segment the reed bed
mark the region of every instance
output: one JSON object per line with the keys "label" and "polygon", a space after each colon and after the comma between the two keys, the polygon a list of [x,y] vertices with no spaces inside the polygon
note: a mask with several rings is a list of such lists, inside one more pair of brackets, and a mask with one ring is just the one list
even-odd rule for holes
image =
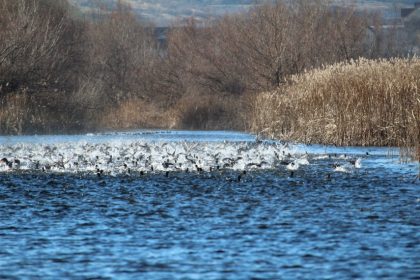
{"label": "reed bed", "polygon": [[338,145],[379,146],[395,146],[406,147],[415,156],[420,157],[419,151],[420,141],[420,58],[396,59],[387,60],[376,60],[360,59],[344,63],[340,63],[309,71],[291,77],[286,85],[280,87],[273,92],[268,92],[260,94],[254,99],[252,124],[253,130],[272,137],[309,143],[321,143]]}
{"label": "reed bed", "polygon": [[203,95],[194,95],[182,97],[170,106],[161,106],[153,102],[139,98],[132,98],[122,101],[111,106],[104,104],[96,97],[91,100],[86,99],[92,95],[87,95],[82,91],[77,95],[67,99],[48,94],[39,93],[35,95],[21,93],[13,94],[0,98],[0,135],[40,134],[63,133],[78,133],[88,131],[93,131],[148,128],[171,129],[200,129],[204,130],[217,129],[230,129],[245,130],[247,122],[247,106],[248,102],[245,98]]}
{"label": "reed bed", "polygon": [[215,129],[243,129],[245,125],[245,121],[242,112],[242,101],[237,98],[236,99],[225,97],[205,95],[189,95],[181,98],[171,106],[159,106],[154,103],[135,98],[130,99],[121,103],[116,106],[108,108],[105,113],[100,115],[100,120],[97,124],[98,128],[107,130],[112,129],[127,129],[146,128],[208,130]]}
{"label": "reed bed", "polygon": [[138,98],[131,98],[116,105],[105,109],[103,113],[99,115],[99,120],[96,124],[96,127],[100,130],[108,130],[148,128],[169,128],[173,127],[175,123],[170,112],[151,103]]}
{"label": "reed bed", "polygon": [[93,113],[86,107],[66,96],[55,93],[44,93],[32,94],[20,92],[0,97],[0,135],[42,134],[63,133],[74,133],[82,131],[93,130],[95,122],[95,113]]}

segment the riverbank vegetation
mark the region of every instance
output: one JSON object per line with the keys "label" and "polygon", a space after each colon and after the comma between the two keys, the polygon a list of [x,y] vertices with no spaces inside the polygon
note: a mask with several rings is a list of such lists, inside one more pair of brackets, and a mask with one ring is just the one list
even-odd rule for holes
{"label": "riverbank vegetation", "polygon": [[[314,126],[312,135],[307,129],[299,135],[296,115],[303,114],[303,108],[292,107],[305,103],[307,107],[314,97],[309,93],[317,86],[324,86],[326,90],[338,90],[331,83],[340,81],[346,86],[358,80],[354,76],[346,80],[347,67],[375,63],[364,60],[348,63],[361,57],[368,59],[387,59],[377,63],[390,67],[402,67],[405,63],[390,58],[407,55],[419,42],[407,39],[393,28],[382,29],[383,19],[381,15],[362,11],[353,6],[339,7],[326,0],[301,0],[293,1],[279,0],[274,3],[256,6],[246,13],[228,15],[205,22],[198,22],[193,19],[177,22],[164,30],[163,39],[153,24],[138,18],[124,1],[118,0],[112,9],[98,6],[96,14],[84,14],[65,0],[0,0],[0,134],[56,133],[116,129],[151,128],[263,130],[269,134],[307,141],[324,141],[340,144],[400,144],[398,134],[414,119],[399,110],[408,108],[403,103],[389,102],[379,95],[390,82],[379,80],[369,87],[353,88],[342,95],[350,99],[333,110],[348,110],[347,104],[360,106],[366,115],[353,121],[353,112],[340,111],[339,119],[332,124],[324,120]],[[413,97],[411,81],[406,76],[377,75],[371,79],[399,79],[396,96],[404,95],[406,102]],[[356,102],[359,95],[366,96],[378,96],[383,102],[367,99],[375,110],[375,117],[388,121],[382,123],[366,124],[369,108]],[[272,107],[286,98],[296,100],[305,93],[311,97],[306,101],[288,103],[290,114],[285,113],[286,108]],[[304,75],[326,75],[326,71],[337,78],[317,78],[318,84],[308,84]],[[322,106],[316,103],[309,113],[317,116],[325,111],[315,113]],[[328,137],[319,137],[325,130]],[[331,130],[332,125],[341,126]],[[290,97],[292,91],[297,97]]]}
{"label": "riverbank vegetation", "polygon": [[255,100],[254,113],[254,129],[272,137],[276,137],[308,143],[325,143],[337,145],[350,145],[395,146],[414,147],[420,143],[420,59],[416,58],[407,59],[373,60],[360,59],[348,62],[339,63],[292,76],[287,83],[274,91],[260,94]]}

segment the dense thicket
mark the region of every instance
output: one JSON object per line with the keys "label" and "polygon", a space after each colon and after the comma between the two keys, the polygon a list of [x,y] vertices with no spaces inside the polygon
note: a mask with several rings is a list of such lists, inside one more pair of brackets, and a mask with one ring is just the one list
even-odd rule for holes
{"label": "dense thicket", "polygon": [[353,7],[342,8],[331,6],[327,0],[301,0],[293,1],[279,0],[272,4],[257,6],[247,13],[227,16],[216,20],[198,23],[192,19],[186,23],[175,23],[169,30],[164,44],[157,40],[154,26],[138,19],[123,1],[118,1],[113,10],[99,9],[101,16],[90,17],[82,14],[64,0],[0,0],[0,133],[37,133],[102,129],[149,127],[241,129],[249,128],[250,101],[256,93],[272,90],[285,83],[289,76],[312,68],[361,57],[373,58],[394,56],[406,52],[398,47],[401,40],[392,31],[380,32],[381,19],[379,15],[364,13]]}
{"label": "dense thicket", "polygon": [[255,99],[254,124],[254,130],[270,136],[310,143],[325,143],[338,145],[389,146],[415,147],[420,145],[420,59],[416,58],[409,59],[373,60],[362,59],[328,66],[290,77],[289,84],[280,87],[275,91],[261,94]]}
{"label": "dense thicket", "polygon": [[22,133],[68,131],[78,131],[97,127],[106,111],[113,107],[118,106],[122,101],[135,96],[143,98],[147,94],[151,94],[154,83],[153,67],[158,56],[159,50],[152,34],[153,29],[139,22],[127,6],[119,1],[115,11],[104,11],[104,16],[97,20],[82,18],[66,0],[0,0],[0,110],[0,133]]}
{"label": "dense thicket", "polygon": [[71,128],[76,127],[77,119],[66,119],[64,115],[70,116],[76,107],[69,101],[69,97],[77,88],[80,77],[77,73],[82,72],[84,55],[84,44],[81,38],[85,30],[81,23],[70,16],[71,8],[65,0],[54,1],[44,0],[37,1],[25,0],[12,1],[8,0],[0,0],[0,118],[0,133],[20,133],[31,130],[42,131],[46,128],[55,128],[62,127]]}

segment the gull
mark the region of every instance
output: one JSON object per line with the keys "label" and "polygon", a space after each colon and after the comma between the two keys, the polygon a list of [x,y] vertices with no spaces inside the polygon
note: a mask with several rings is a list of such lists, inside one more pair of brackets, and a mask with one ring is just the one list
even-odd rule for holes
{"label": "gull", "polygon": [[338,164],[333,164],[332,167],[333,167],[335,172],[339,172],[348,173],[350,172],[345,168],[345,166]]}
{"label": "gull", "polygon": [[291,162],[286,166],[287,170],[291,171],[295,171],[299,169],[299,164],[294,162]]}
{"label": "gull", "polygon": [[12,162],[11,162],[6,158],[2,158],[0,161],[0,165],[1,171],[8,171],[12,169]]}
{"label": "gull", "polygon": [[0,161],[0,167],[3,167],[3,171],[6,171],[14,169],[19,169],[21,164],[20,160],[19,159],[15,159],[12,161],[10,161],[6,158],[2,158]]}
{"label": "gull", "polygon": [[362,159],[360,158],[355,159],[357,160],[351,160],[349,161],[355,168],[360,169],[362,166]]}

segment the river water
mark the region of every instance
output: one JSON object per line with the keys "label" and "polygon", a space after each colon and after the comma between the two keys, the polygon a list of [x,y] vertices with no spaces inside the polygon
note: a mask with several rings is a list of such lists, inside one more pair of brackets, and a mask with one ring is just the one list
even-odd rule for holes
{"label": "river water", "polygon": [[418,163],[400,164],[397,151],[379,148],[341,148],[297,145],[268,141],[256,141],[255,136],[233,132],[192,132],[141,131],[137,132],[94,134],[78,136],[50,136],[0,137],[0,158],[6,158],[11,164],[0,163],[0,279],[351,279],[418,279],[420,275],[420,182],[416,177],[419,171]]}

